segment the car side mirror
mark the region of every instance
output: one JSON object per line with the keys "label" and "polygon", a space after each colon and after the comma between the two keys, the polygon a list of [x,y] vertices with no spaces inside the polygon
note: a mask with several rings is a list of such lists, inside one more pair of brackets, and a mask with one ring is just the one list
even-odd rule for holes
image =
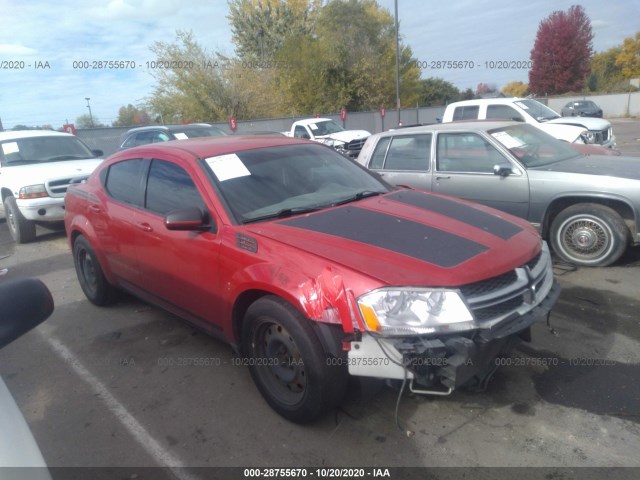
{"label": "car side mirror", "polygon": [[93,149],[95,150],[91,150],[94,156],[97,157],[102,157],[104,154],[103,150],[97,149]]}
{"label": "car side mirror", "polygon": [[208,231],[212,229],[212,226],[201,209],[197,207],[188,207],[186,208],[174,210],[170,212],[165,216],[164,221],[165,226],[168,230],[183,231]]}
{"label": "car side mirror", "polygon": [[517,122],[523,122],[525,121],[523,117],[519,116],[515,116],[510,119]]}
{"label": "car side mirror", "polygon": [[498,164],[494,165],[493,170],[495,175],[500,175],[498,176],[504,177],[508,176],[514,173],[513,170],[512,166],[508,163],[500,163],[502,164]]}
{"label": "car side mirror", "polygon": [[20,278],[2,282],[0,286],[0,309],[2,313],[0,317],[0,348],[10,343],[48,318],[54,310],[54,303],[50,292],[43,282],[34,278]]}
{"label": "car side mirror", "polygon": [[310,134],[306,133],[303,133],[301,136],[301,138],[306,139],[311,139],[311,138]]}

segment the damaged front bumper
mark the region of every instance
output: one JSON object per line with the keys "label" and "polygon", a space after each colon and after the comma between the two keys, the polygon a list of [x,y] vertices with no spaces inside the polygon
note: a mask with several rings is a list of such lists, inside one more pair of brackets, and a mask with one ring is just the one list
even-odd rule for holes
{"label": "damaged front bumper", "polygon": [[530,328],[532,324],[548,315],[559,296],[560,288],[556,280],[550,280],[548,290],[541,301],[526,313],[512,316],[489,326],[466,333],[430,336],[395,337],[391,338],[363,332],[357,341],[352,341],[347,360],[349,373],[353,375],[410,381],[411,390],[417,393],[436,394],[447,394],[462,386],[468,386],[482,389],[498,367],[495,359],[510,352],[519,340],[530,341]]}

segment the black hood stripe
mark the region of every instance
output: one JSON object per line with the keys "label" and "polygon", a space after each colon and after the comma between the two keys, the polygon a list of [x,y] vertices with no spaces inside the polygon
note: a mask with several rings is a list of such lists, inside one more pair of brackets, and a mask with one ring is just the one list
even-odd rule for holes
{"label": "black hood stripe", "polygon": [[434,195],[430,195],[414,191],[407,190],[388,195],[384,198],[416,207],[449,217],[485,231],[502,239],[507,240],[523,230],[520,226],[499,217],[461,203]]}
{"label": "black hood stripe", "polygon": [[391,215],[356,207],[349,206],[294,218],[277,223],[284,225],[310,230],[351,240],[374,246],[419,259],[446,268],[452,267],[464,262],[487,250],[488,247],[462,237],[422,224]]}

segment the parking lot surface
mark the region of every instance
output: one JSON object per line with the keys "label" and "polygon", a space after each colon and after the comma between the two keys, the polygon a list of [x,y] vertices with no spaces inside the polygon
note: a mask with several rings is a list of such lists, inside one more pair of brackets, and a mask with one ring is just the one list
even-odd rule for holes
{"label": "parking lot surface", "polygon": [[[114,307],[98,308],[89,303],[80,290],[64,233],[41,231],[36,243],[16,246],[10,241],[5,223],[0,223],[0,269],[9,268],[8,277],[31,276],[41,278],[52,292],[56,305],[55,313],[44,324],[0,351],[0,373],[22,410],[49,466],[135,467],[148,466],[198,467],[217,466],[381,466],[453,466],[640,467],[640,254],[640,248],[630,249],[617,265],[602,269],[575,269],[557,263],[555,271],[564,291],[547,324],[540,322],[533,327],[533,342],[521,345],[497,372],[485,392],[458,391],[447,397],[403,396],[398,407],[398,426],[395,415],[398,392],[393,386],[354,385],[340,408],[313,425],[301,426],[287,422],[273,412],[258,393],[246,368],[228,346],[195,330],[168,313],[126,295]],[[624,152],[640,155],[639,122],[623,120],[614,122],[619,145]]]}

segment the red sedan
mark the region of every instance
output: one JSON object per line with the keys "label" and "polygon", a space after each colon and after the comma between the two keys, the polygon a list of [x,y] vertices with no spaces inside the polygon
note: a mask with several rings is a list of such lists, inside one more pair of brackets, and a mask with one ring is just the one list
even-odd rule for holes
{"label": "red sedan", "polygon": [[115,302],[120,288],[181,316],[190,323],[232,344],[243,356],[262,395],[279,414],[295,422],[311,421],[337,405],[344,395],[349,374],[403,380],[417,393],[448,393],[462,385],[482,385],[495,370],[495,356],[509,350],[517,337],[528,338],[530,324],[547,314],[558,296],[548,249],[529,223],[489,208],[448,197],[392,187],[375,175],[324,145],[281,137],[231,137],[197,139],[138,147],[115,154],[99,166],[85,184],[70,186],[66,198],[66,228],[80,284],[89,301],[101,306]]}

